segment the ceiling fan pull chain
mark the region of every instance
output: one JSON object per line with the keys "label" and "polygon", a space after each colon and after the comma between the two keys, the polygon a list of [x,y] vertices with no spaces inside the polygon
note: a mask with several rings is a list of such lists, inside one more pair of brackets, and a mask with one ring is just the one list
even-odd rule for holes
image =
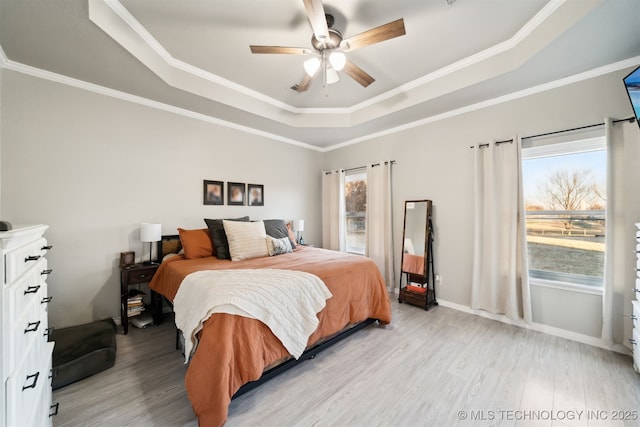
{"label": "ceiling fan pull chain", "polygon": [[327,80],[327,68],[326,55],[326,51],[322,50],[322,65],[321,65],[323,76],[323,86],[325,94],[325,97],[328,97],[328,88],[329,86]]}

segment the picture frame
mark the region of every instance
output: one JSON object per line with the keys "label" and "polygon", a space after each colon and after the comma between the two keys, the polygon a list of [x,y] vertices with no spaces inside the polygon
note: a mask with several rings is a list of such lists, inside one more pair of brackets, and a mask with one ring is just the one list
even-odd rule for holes
{"label": "picture frame", "polygon": [[246,198],[246,188],[245,183],[231,182],[227,182],[227,204],[233,206],[244,206]]}
{"label": "picture frame", "polygon": [[224,181],[203,180],[203,205],[224,205]]}
{"label": "picture frame", "polygon": [[130,266],[135,264],[135,252],[133,251],[128,251],[126,252],[121,252],[120,255],[120,266],[123,267]]}
{"label": "picture frame", "polygon": [[264,185],[252,184],[247,184],[247,202],[249,206],[264,206]]}

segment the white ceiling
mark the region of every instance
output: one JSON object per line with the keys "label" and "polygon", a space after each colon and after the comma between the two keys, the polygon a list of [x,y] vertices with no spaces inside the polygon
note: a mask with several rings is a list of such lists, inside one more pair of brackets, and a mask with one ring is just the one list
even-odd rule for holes
{"label": "white ceiling", "polygon": [[365,89],[343,73],[339,82],[325,87],[317,77],[307,92],[299,93],[289,88],[303,78],[302,62],[308,57],[297,55],[252,55],[249,44],[311,48],[311,30],[302,0],[109,0],[0,0],[0,45],[5,54],[0,60],[2,66],[51,78],[62,76],[134,96],[177,111],[279,140],[318,149],[325,149],[366,139],[373,136],[468,109],[474,105],[595,70],[629,67],[640,57],[640,0],[449,0],[324,0],[325,11],[334,15],[336,27],[346,38],[403,17],[407,35],[347,53],[348,58],[377,80]]}

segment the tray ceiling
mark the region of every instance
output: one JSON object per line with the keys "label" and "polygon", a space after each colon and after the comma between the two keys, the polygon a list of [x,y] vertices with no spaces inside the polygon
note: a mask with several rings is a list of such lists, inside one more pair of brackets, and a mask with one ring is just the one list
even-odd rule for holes
{"label": "tray ceiling", "polygon": [[346,37],[403,17],[407,35],[347,53],[347,57],[377,80],[365,89],[344,74],[337,83],[324,87],[317,77],[307,92],[299,93],[289,88],[303,78],[304,55],[252,55],[249,44],[309,47],[312,33],[302,0],[195,0],[88,0],[32,1],[6,0],[0,1],[0,44],[4,53],[1,63],[4,67],[34,74],[61,76],[169,107],[182,113],[283,141],[321,150],[358,141],[415,124],[464,111],[478,104],[600,68],[630,66],[640,54],[640,3],[636,0],[584,0],[580,1],[544,0],[402,0],[386,1],[374,0],[324,1],[325,10],[335,16],[335,27]]}

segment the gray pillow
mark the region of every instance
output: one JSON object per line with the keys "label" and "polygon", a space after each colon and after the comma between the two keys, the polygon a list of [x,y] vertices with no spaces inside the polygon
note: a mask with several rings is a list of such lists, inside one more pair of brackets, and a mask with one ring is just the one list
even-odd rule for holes
{"label": "gray pillow", "polygon": [[265,226],[266,234],[274,238],[279,239],[286,237],[289,239],[292,249],[296,248],[295,242],[290,239],[287,227],[285,221],[282,219],[271,219],[269,220],[263,220]]}
{"label": "gray pillow", "polygon": [[[205,218],[204,220],[209,230],[209,232],[214,248],[215,255],[219,259],[231,259],[227,237],[223,225],[223,219],[209,219]],[[250,220],[248,216],[237,218],[231,218],[226,220],[235,221],[247,222]]]}

